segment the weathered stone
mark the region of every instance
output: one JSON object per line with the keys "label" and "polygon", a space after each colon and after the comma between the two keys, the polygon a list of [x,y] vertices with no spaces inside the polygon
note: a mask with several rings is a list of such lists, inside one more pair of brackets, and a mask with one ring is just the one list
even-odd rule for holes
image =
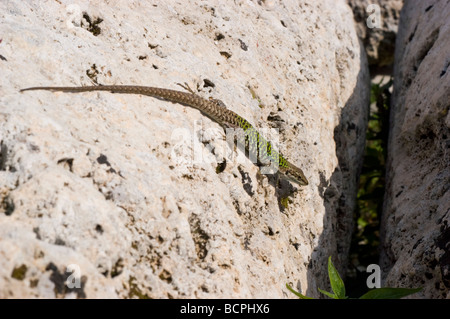
{"label": "weathered stone", "polygon": [[423,290],[413,297],[440,298],[450,298],[450,155],[449,151],[450,141],[450,72],[449,68],[450,54],[450,6],[447,0],[440,1],[407,1],[401,13],[400,25],[396,44],[393,105],[390,118],[391,127],[388,154],[387,184],[382,225],[382,249],[381,262],[384,273],[384,286],[407,287],[423,287]]}

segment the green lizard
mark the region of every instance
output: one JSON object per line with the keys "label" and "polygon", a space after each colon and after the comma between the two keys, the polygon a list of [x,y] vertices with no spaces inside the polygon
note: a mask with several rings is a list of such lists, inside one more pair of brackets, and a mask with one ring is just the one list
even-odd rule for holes
{"label": "green lizard", "polygon": [[308,181],[301,169],[290,162],[278,152],[272,148],[272,144],[265,139],[248,121],[234,112],[226,108],[224,104],[219,100],[208,100],[201,97],[196,94],[187,86],[182,86],[191,92],[188,93],[170,89],[142,86],[112,85],[98,86],[66,87],[31,87],[20,90],[20,92],[34,90],[46,90],[68,92],[107,91],[115,93],[141,94],[164,99],[173,102],[190,106],[197,109],[205,115],[221,125],[224,129],[228,128],[241,129],[245,132],[245,141],[243,141],[246,150],[258,159],[258,163],[266,163],[271,162],[277,164],[280,173],[288,180],[302,186],[308,185]]}

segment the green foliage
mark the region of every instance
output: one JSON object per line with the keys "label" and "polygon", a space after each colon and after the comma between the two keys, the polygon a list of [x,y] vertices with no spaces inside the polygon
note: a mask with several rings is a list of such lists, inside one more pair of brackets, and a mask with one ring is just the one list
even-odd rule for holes
{"label": "green foliage", "polygon": [[391,80],[382,86],[380,81],[380,83],[372,85],[371,94],[371,100],[372,106],[369,119],[368,128],[366,134],[366,144],[363,167],[360,177],[359,190],[357,195],[358,205],[358,218],[357,220],[359,239],[366,243],[370,243],[374,239],[364,238],[364,228],[368,226],[372,228],[378,228],[378,218],[382,208],[380,204],[383,202],[385,179],[385,165],[387,153],[387,146],[389,126],[389,112],[390,94],[389,90],[393,84]]}
{"label": "green foliage", "polygon": [[420,291],[423,288],[408,289],[410,288],[377,288],[379,289],[375,289],[371,290],[359,298],[360,299],[399,299],[406,296]]}
{"label": "green foliage", "polygon": [[293,293],[298,297],[300,298],[298,299],[313,299],[315,298],[309,297],[308,297],[296,291],[291,287],[287,284],[286,285],[287,289]]}
{"label": "green foliage", "polygon": [[385,188],[385,170],[389,125],[389,118],[390,90],[392,86],[392,78],[387,83],[382,84],[383,80],[378,83],[372,84],[371,91],[371,105],[370,114],[366,136],[366,145],[364,155],[364,160],[359,183],[359,187],[357,195],[357,207],[355,213],[355,217],[356,222],[350,250],[350,259],[352,263],[347,273],[346,280],[348,289],[351,296],[361,294],[365,288],[360,277],[365,275],[358,272],[357,267],[363,264],[367,265],[372,263],[376,263],[378,259],[379,233],[380,218]]}
{"label": "green foliage", "polygon": [[[360,297],[359,299],[398,299],[420,291],[423,288],[415,288],[411,289],[407,288],[378,288],[369,291]],[[328,273],[331,287],[333,292],[328,292],[318,288],[319,292],[331,298],[336,299],[347,299],[344,283],[335,267],[334,266],[331,260],[331,255],[328,260]],[[296,295],[300,299],[313,299],[315,298],[308,297],[296,291],[291,287],[287,283],[286,285],[287,289]]]}
{"label": "green foliage", "polygon": [[346,299],[345,292],[345,287],[344,283],[339,274],[337,270],[334,266],[331,260],[331,255],[328,260],[328,273],[332,290],[334,294],[333,298],[338,299]]}
{"label": "green foliage", "polygon": [[380,81],[380,83],[372,85],[371,94],[371,101],[372,105],[366,135],[366,144],[363,167],[360,178],[360,185],[358,195],[358,200],[360,216],[359,221],[368,221],[372,214],[376,214],[382,210],[378,205],[382,202],[384,191],[384,184],[385,166],[387,151],[387,143],[389,127],[389,112],[390,94],[389,90],[393,84],[391,80],[382,86]]}
{"label": "green foliage", "polygon": [[280,204],[285,208],[287,208],[289,203],[289,198],[287,197],[282,197],[280,200]]}

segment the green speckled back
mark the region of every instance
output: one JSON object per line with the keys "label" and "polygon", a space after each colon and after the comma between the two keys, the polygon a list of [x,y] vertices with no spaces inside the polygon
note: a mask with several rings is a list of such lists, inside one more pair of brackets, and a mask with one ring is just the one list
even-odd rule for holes
{"label": "green speckled back", "polygon": [[257,162],[263,164],[269,164],[270,162],[278,164],[279,167],[286,168],[288,167],[288,163],[284,157],[280,153],[273,149],[272,144],[268,141],[246,120],[238,115],[238,120],[239,126],[243,131],[244,134],[238,134],[238,142],[245,146],[245,149],[248,150],[250,159],[254,161],[256,159]]}

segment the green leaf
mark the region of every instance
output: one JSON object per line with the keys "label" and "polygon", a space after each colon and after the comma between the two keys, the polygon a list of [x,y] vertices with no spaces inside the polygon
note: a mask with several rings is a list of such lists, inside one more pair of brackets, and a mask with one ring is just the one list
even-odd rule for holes
{"label": "green leaf", "polygon": [[313,299],[315,298],[309,297],[308,297],[296,291],[292,288],[286,283],[286,288],[293,293],[298,297],[301,299]]}
{"label": "green leaf", "polygon": [[360,299],[399,299],[408,295],[416,293],[422,290],[422,288],[411,288],[413,289],[405,288],[378,288],[376,289],[370,290],[370,291],[360,297]]}
{"label": "green leaf", "polygon": [[319,292],[320,292],[325,295],[329,297],[334,299],[338,299],[338,297],[336,295],[329,292],[323,290],[319,288],[318,287]]}
{"label": "green leaf", "polygon": [[283,197],[285,198],[281,198],[280,202],[281,204],[284,208],[288,208],[289,200],[289,198],[287,197]]}
{"label": "green leaf", "polygon": [[337,270],[331,261],[331,255],[328,260],[328,271],[331,287],[333,291],[337,298],[338,299],[346,299],[345,292],[345,286]]}

